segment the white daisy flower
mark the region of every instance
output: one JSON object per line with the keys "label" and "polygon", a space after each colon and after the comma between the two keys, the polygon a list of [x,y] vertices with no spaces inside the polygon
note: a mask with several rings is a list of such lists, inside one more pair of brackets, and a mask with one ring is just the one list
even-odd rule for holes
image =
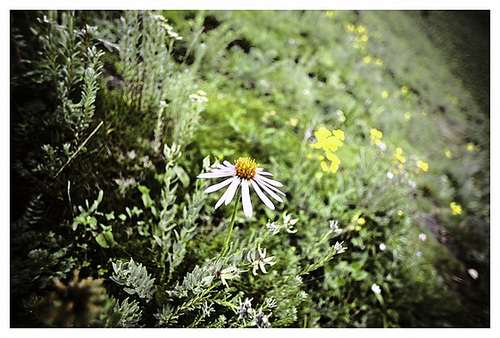
{"label": "white daisy flower", "polygon": [[276,188],[284,186],[279,182],[264,176],[273,176],[272,174],[263,170],[255,161],[248,158],[239,157],[234,166],[228,161],[223,162],[224,165],[219,164],[208,173],[203,173],[197,176],[199,179],[210,178],[218,178],[229,177],[225,180],[209,187],[205,190],[205,193],[210,193],[221,189],[229,185],[225,192],[215,205],[216,210],[223,202],[226,206],[231,202],[236,193],[237,189],[241,185],[243,211],[247,217],[252,217],[253,213],[249,186],[251,185],[263,203],[272,210],[276,209],[274,205],[264,192],[279,202],[283,202],[282,198],[277,194],[286,195]]}

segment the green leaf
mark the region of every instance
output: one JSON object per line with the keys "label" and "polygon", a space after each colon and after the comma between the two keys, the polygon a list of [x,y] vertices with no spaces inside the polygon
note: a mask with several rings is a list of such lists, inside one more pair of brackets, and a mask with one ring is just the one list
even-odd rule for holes
{"label": "green leaf", "polygon": [[100,246],[104,248],[108,248],[117,244],[114,239],[113,235],[111,231],[104,231],[95,237],[96,240]]}
{"label": "green leaf", "polygon": [[190,182],[190,180],[189,176],[183,168],[179,166],[176,166],[175,168],[177,177],[178,177],[182,184],[184,188],[188,187]]}
{"label": "green leaf", "polygon": [[105,248],[109,248],[109,245],[106,240],[105,236],[101,233],[95,237],[95,238],[97,242],[101,247]]}

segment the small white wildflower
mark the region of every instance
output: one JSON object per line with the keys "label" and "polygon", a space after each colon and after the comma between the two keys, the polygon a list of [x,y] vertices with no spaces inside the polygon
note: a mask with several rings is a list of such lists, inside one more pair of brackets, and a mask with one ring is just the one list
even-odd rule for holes
{"label": "small white wildflower", "polygon": [[341,243],[337,242],[335,244],[333,248],[338,254],[343,253],[346,249],[345,245],[344,247],[343,244],[344,242],[342,241]]}
{"label": "small white wildflower", "polygon": [[419,236],[418,236],[421,241],[425,241],[426,239],[426,235],[424,233],[420,233]]}
{"label": "small white wildflower", "polygon": [[267,272],[265,268],[265,264],[273,265],[277,262],[273,262],[272,259],[275,257],[273,256],[266,258],[266,249],[265,247],[263,252],[262,250],[261,252],[260,243],[258,249],[260,255],[258,259],[252,263],[253,267],[253,273],[256,277],[257,273],[257,269],[259,266],[261,270],[265,275]]}
{"label": "small white wildflower", "polygon": [[389,171],[388,173],[387,171],[387,176],[389,179],[393,179],[394,178],[394,174],[393,173]]}
{"label": "small white wildflower", "polygon": [[274,233],[272,234],[277,234],[279,232],[280,226],[274,222],[269,222],[268,220],[268,224],[267,222],[266,226],[270,232]]}
{"label": "small white wildflower", "polygon": [[253,273],[256,277],[257,275],[257,269],[260,267],[261,270],[265,275],[267,272],[265,268],[265,264],[269,264],[271,266],[277,263],[274,261],[273,263],[274,256],[273,256],[266,258],[266,248],[262,251],[260,247],[260,242],[258,248],[259,255],[260,255],[258,259],[252,263],[253,269]]}
{"label": "small white wildflower", "polygon": [[413,188],[415,189],[417,186],[416,182],[415,182],[412,180],[408,180],[408,184]]}
{"label": "small white wildflower", "polygon": [[378,287],[378,285],[374,283],[373,285],[372,283],[371,289],[375,294],[379,294],[381,293],[381,289],[379,285]]}
{"label": "small white wildflower", "polygon": [[335,234],[338,234],[342,232],[342,228],[341,230],[338,226],[338,221],[330,220],[329,223],[330,221],[329,227],[333,230]]}
{"label": "small white wildflower", "polygon": [[222,284],[225,285],[229,290],[229,287],[226,281],[226,279],[231,279],[235,278],[239,276],[239,270],[233,265],[229,265],[227,268],[216,272],[216,277],[220,279],[221,279]]}
{"label": "small white wildflower", "polygon": [[241,302],[241,298],[239,301],[240,301],[240,306],[237,311],[238,315],[239,313],[238,320],[243,319],[243,320],[246,326],[246,320],[253,318],[255,311],[252,307],[251,300],[252,302],[253,298],[250,299],[246,298],[245,302]]}
{"label": "small white wildflower", "polygon": [[386,249],[386,245],[383,243],[382,242],[379,246],[379,248],[382,252],[383,251]]}
{"label": "small white wildflower", "polygon": [[283,224],[285,228],[285,230],[289,233],[296,233],[297,231],[298,230],[293,230],[293,226],[297,223],[299,219],[298,218],[294,219],[291,219],[291,216],[287,214],[286,210],[283,214]]}
{"label": "small white wildflower", "polygon": [[215,312],[215,309],[212,308],[212,304],[208,304],[208,303],[206,300],[205,302],[202,309],[204,315],[208,317],[210,317],[211,312]]}
{"label": "small white wildflower", "polygon": [[256,326],[259,328],[266,328],[270,326],[269,317],[262,312],[259,312],[259,313],[255,315],[254,320],[251,324],[252,326]]}
{"label": "small white wildflower", "polygon": [[379,149],[380,149],[385,152],[387,148],[386,144],[384,142],[380,142],[379,146],[378,144]]}
{"label": "small white wildflower", "polygon": [[266,305],[270,308],[275,308],[277,304],[275,299],[272,296],[271,298],[267,298],[266,301]]}
{"label": "small white wildflower", "polygon": [[420,257],[422,255],[421,251],[416,251],[415,255],[418,257]]}

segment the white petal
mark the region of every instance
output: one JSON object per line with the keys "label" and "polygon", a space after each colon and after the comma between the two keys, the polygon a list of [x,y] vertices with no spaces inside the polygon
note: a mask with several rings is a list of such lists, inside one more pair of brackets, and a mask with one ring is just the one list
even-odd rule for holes
{"label": "white petal", "polygon": [[197,177],[200,178],[217,178],[226,177],[234,175],[234,172],[226,171],[212,171],[214,172],[207,173],[203,173],[198,175]]}
{"label": "white petal", "polygon": [[280,202],[283,202],[283,200],[268,187],[265,183],[261,181],[257,178],[254,178],[254,179],[259,185],[259,186],[263,188],[265,192],[266,192],[272,197],[276,200]]}
{"label": "white petal", "polygon": [[262,191],[259,186],[254,180],[250,180],[250,182],[253,188],[256,192],[259,197],[262,201],[269,209],[274,210],[275,208],[273,204],[269,199]]}
{"label": "white petal", "polygon": [[267,272],[265,268],[263,263],[261,262],[259,265],[261,269],[261,271],[265,274],[267,274]]}
{"label": "white petal", "polygon": [[267,183],[264,180],[263,181],[261,176],[257,177],[257,175],[254,179],[258,182],[261,187],[265,186],[266,187],[284,196],[286,196],[287,195],[275,187]]}
{"label": "white petal", "polygon": [[210,193],[219,190],[224,187],[230,184],[234,179],[233,177],[229,178],[220,183],[213,185],[209,187],[205,190],[205,193]]}
{"label": "white petal", "polygon": [[263,171],[258,172],[259,175],[261,175],[274,176],[272,173]]}
{"label": "white petal", "polygon": [[249,193],[248,180],[244,179],[243,178],[241,183],[242,193],[242,199],[243,209],[246,216],[250,218],[252,217],[253,213],[250,195]]}
{"label": "white petal", "polygon": [[241,179],[237,177],[236,180],[233,181],[225,193],[226,197],[225,201],[225,205],[227,205],[230,203],[234,196],[239,185]]}
{"label": "white petal", "polygon": [[218,201],[215,206],[215,210],[224,202],[225,198],[225,192]]}
{"label": "white petal", "polygon": [[270,185],[278,187],[282,187],[283,185],[283,184],[275,180],[264,177],[261,177],[262,180]]}
{"label": "white petal", "polygon": [[224,160],[223,163],[226,167],[232,168],[236,167],[228,161],[226,160]]}
{"label": "white petal", "polygon": [[229,190],[230,190],[233,184],[234,186],[236,181],[236,186],[237,188],[237,183],[239,183],[239,179],[238,177],[234,177],[230,179],[232,180],[230,187],[229,185],[229,187],[224,193],[218,201],[215,206],[215,210],[216,209],[225,201]]}

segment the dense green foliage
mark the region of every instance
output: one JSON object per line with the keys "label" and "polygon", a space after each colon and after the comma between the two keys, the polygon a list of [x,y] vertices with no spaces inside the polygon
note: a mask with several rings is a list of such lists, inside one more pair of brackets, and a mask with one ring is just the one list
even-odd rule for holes
{"label": "dense green foliage", "polygon": [[[489,13],[306,11],[11,11],[11,223],[10,230],[11,327],[73,326],[123,327],[489,327],[489,226],[489,34],[489,27],[480,25]],[[214,208],[223,190],[207,195],[204,190],[217,181],[196,179],[225,159],[233,163],[240,157],[250,157],[282,183],[286,198],[271,211],[253,194],[253,217],[247,218],[236,201]],[[474,60],[467,59],[468,51],[474,51]]]}

